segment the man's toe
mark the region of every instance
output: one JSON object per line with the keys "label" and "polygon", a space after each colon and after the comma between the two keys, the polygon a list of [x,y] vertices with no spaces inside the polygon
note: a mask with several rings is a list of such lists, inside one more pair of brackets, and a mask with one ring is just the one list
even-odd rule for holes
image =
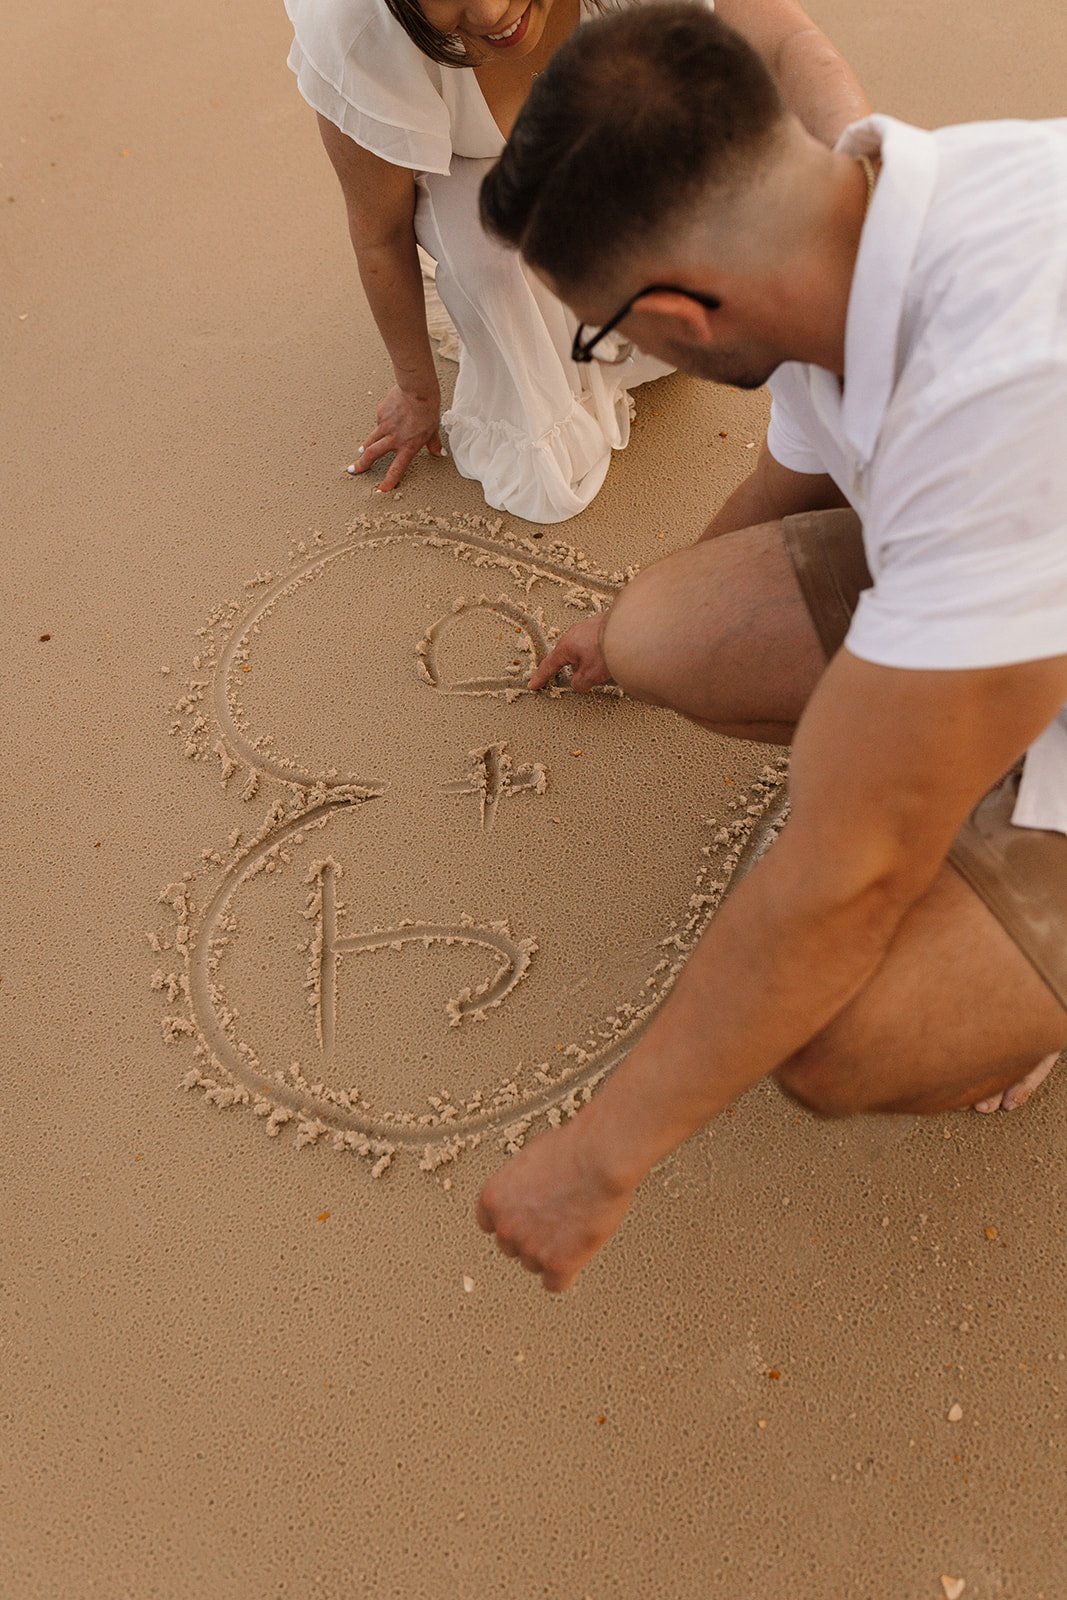
{"label": "man's toe", "polygon": [[1018,1083],[1007,1090],[1003,1097],[1003,1109],[1008,1110],[1017,1109],[1026,1103],[1040,1083],[1046,1078],[1058,1059],[1056,1055],[1051,1055],[1043,1060]]}
{"label": "man's toe", "polygon": [[1002,1092],[975,1102],[974,1109],[980,1113],[987,1114],[1002,1109],[1009,1111],[1024,1106],[1036,1089],[1049,1074],[1059,1057],[1054,1053],[1041,1060],[1032,1070],[1016,1083]]}

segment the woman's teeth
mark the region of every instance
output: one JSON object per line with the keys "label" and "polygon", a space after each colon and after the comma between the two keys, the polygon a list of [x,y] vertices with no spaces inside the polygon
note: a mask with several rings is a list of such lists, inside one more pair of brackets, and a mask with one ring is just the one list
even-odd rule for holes
{"label": "woman's teeth", "polygon": [[495,34],[489,34],[485,37],[496,42],[509,38],[515,33],[522,21],[522,15],[508,29],[501,33]]}

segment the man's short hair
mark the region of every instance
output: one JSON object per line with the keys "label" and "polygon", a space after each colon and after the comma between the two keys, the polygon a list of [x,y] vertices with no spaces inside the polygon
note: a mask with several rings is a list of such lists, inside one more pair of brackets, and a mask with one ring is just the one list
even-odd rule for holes
{"label": "man's short hair", "polygon": [[534,83],[501,157],[482,184],[480,206],[483,225],[559,285],[581,286],[669,227],[689,205],[711,189],[732,187],[751,169],[786,113],[770,72],[747,42],[700,4],[657,2],[579,25]]}

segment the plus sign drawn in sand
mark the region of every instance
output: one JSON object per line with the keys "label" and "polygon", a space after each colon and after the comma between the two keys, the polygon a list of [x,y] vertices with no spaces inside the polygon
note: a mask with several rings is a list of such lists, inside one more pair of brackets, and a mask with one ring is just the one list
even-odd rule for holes
{"label": "plus sign drawn in sand", "polygon": [[676,717],[625,700],[616,689],[573,695],[565,683],[536,696],[525,687],[531,672],[576,613],[602,610],[630,574],[601,572],[561,541],[523,539],[479,518],[448,521],[424,515],[361,521],[332,543],[318,535],[293,547],[280,570],[260,572],[205,622],[170,728],[190,773],[218,785],[219,836],[161,895],[162,917],[147,937],[159,961],[152,982],[166,1002],[163,1036],[193,1053],[184,1081],[219,1106],[249,1106],[272,1136],[293,1122],[298,1144],[326,1143],[368,1157],[377,1176],[404,1150],[429,1171],[490,1136],[514,1150],[534,1124],[573,1115],[646,1027],[729,886],[771,841],[783,813],[782,775],[751,760],[747,781],[725,773],[707,736]]}
{"label": "plus sign drawn in sand", "polygon": [[500,799],[526,792],[542,796],[547,791],[548,777],[543,763],[528,763],[516,769],[505,741],[470,752],[471,770],[468,778],[445,786],[447,792],[455,794],[470,794],[478,797],[481,826],[487,831],[492,829]]}

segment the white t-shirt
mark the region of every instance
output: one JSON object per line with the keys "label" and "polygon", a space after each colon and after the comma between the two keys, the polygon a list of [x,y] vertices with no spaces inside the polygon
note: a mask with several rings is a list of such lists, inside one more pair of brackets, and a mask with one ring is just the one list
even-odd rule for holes
{"label": "white t-shirt", "polygon": [[[882,155],[882,168],[862,236],[848,307],[844,385],[821,367],[786,363],[770,379],[773,401],[768,446],[776,461],[797,472],[830,474],[859,514],[873,586],[860,600],[845,643],[857,657],[891,667],[945,669],[994,666],[1067,654],[1067,121],[992,122],[926,132],[879,115],[847,128],[837,147],[851,154]],[[1067,706],[1028,751],[1014,822],[1067,833]]]}
{"label": "white t-shirt", "polygon": [[[295,38],[287,62],[297,77],[298,88],[307,102],[358,144],[392,164],[447,175],[451,157],[498,158],[505,143],[472,70],[439,65],[424,56],[388,10],[383,0],[284,0]],[[581,0],[580,15],[583,21],[617,9],[625,9],[635,0]]]}

